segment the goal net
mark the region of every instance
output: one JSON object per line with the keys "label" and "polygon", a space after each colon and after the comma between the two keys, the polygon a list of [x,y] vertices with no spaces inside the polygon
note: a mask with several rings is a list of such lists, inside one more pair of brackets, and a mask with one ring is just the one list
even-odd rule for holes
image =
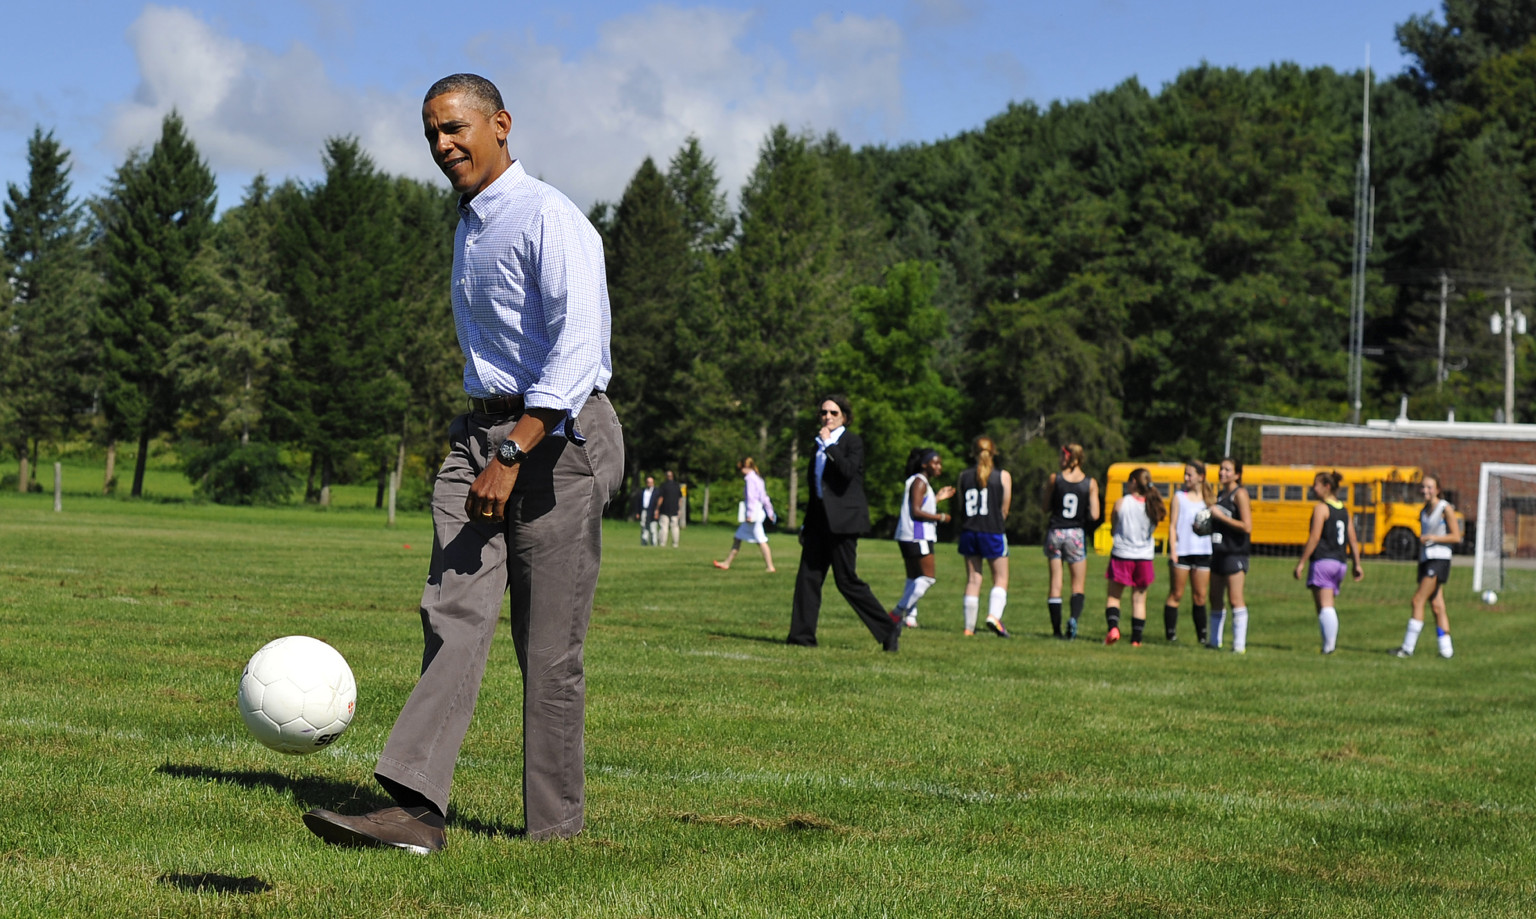
{"label": "goal net", "polygon": [[1501,590],[1507,588],[1536,589],[1536,465],[1483,463],[1481,467],[1476,535],[1476,557],[1473,584],[1474,591]]}

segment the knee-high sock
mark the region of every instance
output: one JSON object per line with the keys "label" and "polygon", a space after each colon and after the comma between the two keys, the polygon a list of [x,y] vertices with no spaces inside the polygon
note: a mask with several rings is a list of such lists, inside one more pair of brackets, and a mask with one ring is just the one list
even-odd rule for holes
{"label": "knee-high sock", "polygon": [[1322,653],[1330,653],[1335,650],[1338,632],[1338,618],[1336,608],[1331,606],[1320,609],[1318,618],[1322,641]]}
{"label": "knee-high sock", "polygon": [[1243,653],[1246,649],[1246,641],[1248,622],[1248,609],[1244,607],[1237,607],[1232,610],[1233,618],[1233,641],[1232,646],[1234,652]]}
{"label": "knee-high sock", "polygon": [[1006,589],[994,586],[989,593],[989,604],[988,619],[1001,621],[1007,601],[1007,593]]}
{"label": "knee-high sock", "polygon": [[1106,628],[1109,629],[1117,628],[1120,620],[1120,608],[1106,606],[1106,610],[1105,614],[1106,620]]}
{"label": "knee-high sock", "polygon": [[1166,639],[1171,641],[1176,638],[1177,624],[1179,609],[1178,605],[1165,605],[1164,612],[1165,635]]}
{"label": "knee-high sock", "polygon": [[1402,649],[1410,655],[1414,652],[1420,633],[1425,623],[1421,620],[1410,618],[1402,645]]}
{"label": "knee-high sock", "polygon": [[1207,607],[1203,604],[1194,604],[1192,607],[1192,617],[1197,633],[1197,638],[1202,642],[1206,640],[1208,627],[1207,612]]}
{"label": "knee-high sock", "polygon": [[1062,623],[1062,600],[1057,596],[1056,598],[1048,598],[1048,608],[1054,635],[1060,636]]}
{"label": "knee-high sock", "polygon": [[967,633],[972,633],[975,629],[978,615],[979,605],[979,597],[966,595],[963,599],[964,621],[964,628]]}
{"label": "knee-high sock", "polygon": [[1085,595],[1080,593],[1075,593],[1070,596],[1070,617],[1075,620],[1080,619],[1084,607],[1085,599]]}
{"label": "knee-high sock", "polygon": [[1218,649],[1222,647],[1223,639],[1223,629],[1225,617],[1225,609],[1218,606],[1210,610],[1209,646]]}
{"label": "knee-high sock", "polygon": [[904,591],[897,608],[898,612],[905,614],[913,611],[923,595],[935,582],[935,578],[923,576],[908,580]]}

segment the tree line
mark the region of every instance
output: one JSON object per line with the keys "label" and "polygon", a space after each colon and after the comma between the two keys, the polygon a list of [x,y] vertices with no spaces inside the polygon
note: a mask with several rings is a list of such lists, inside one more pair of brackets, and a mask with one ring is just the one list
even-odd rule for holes
{"label": "tree line", "polygon": [[[1248,71],[1199,65],[1155,93],[1132,80],[1081,101],[1011,105],[978,129],[932,143],[854,148],[836,136],[772,128],[733,206],[701,141],[692,137],[662,165],[647,157],[616,202],[598,203],[590,214],[605,239],[613,321],[613,386],[632,476],[669,466],[694,483],[733,483],[735,462],[751,454],[794,507],[819,395],[847,392],[869,451],[872,502],[893,514],[909,449],[930,444],[956,464],[972,436],[990,434],[1026,496],[1054,465],[1060,443],[1081,442],[1098,470],[1119,459],[1214,458],[1228,415],[1240,411],[1345,421],[1355,184],[1365,75],[1280,64]],[[214,178],[174,113],[151,150],[130,155],[101,195],[82,204],[70,196],[67,152],[49,131],[31,137],[29,187],[7,189],[0,301],[0,436],[15,454],[24,488],[40,442],[85,437],[109,452],[124,441],[138,446],[131,494],[139,494],[150,441],[169,436],[202,493],[221,501],[326,500],[330,483],[403,476],[405,494],[423,495],[462,395],[446,289],[456,202],[446,190],[380,172],[353,138],[328,140],[316,183],[254,181],[241,202],[215,217]],[[1503,404],[1502,342],[1485,324],[1506,287],[1529,299],[1536,256],[1536,9],[1485,0],[1456,0],[1396,28],[1410,68],[1371,87],[1374,234],[1366,286],[1365,416],[1386,414],[1407,394],[1417,416],[1490,421]],[[1517,414],[1525,421],[1536,385],[1529,335],[1519,340]],[[1043,524],[1032,500],[1022,500],[1009,526],[1028,537]],[[1440,360],[1440,275],[1451,280]]]}

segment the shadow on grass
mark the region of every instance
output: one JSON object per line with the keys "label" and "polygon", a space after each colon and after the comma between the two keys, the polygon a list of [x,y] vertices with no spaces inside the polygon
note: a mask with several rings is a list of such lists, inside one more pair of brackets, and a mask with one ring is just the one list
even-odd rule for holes
{"label": "shadow on grass", "polygon": [[237,877],[213,873],[186,874],[180,873],[168,873],[157,878],[160,883],[194,893],[211,892],[223,894],[249,894],[265,892],[272,889],[272,885],[255,876]]}
{"label": "shadow on grass", "polygon": [[157,768],[158,773],[175,778],[225,783],[249,789],[266,788],[290,795],[301,806],[334,808],[340,804],[355,805],[365,811],[390,806],[393,802],[381,793],[357,785],[313,776],[297,778],[270,771],[230,770],[194,765],[166,763]]}
{"label": "shadow on grass", "polygon": [[781,645],[786,643],[783,638],[766,636],[761,634],[752,634],[728,632],[709,631],[704,634],[709,638],[716,639],[731,639]]}
{"label": "shadow on grass", "polygon": [[[157,773],[175,778],[225,783],[249,789],[267,788],[289,795],[299,806],[338,809],[347,814],[359,814],[391,806],[395,803],[381,791],[318,777],[296,778],[270,771],[228,770],[202,766],[166,763],[156,769]],[[456,814],[451,807],[448,822],[455,829],[490,838],[520,838],[526,835],[525,828]],[[166,878],[204,876],[167,875]]]}

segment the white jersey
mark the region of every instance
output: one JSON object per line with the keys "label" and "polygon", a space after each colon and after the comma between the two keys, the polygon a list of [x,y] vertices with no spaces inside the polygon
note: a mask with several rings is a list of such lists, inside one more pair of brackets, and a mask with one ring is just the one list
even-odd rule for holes
{"label": "white jersey", "polygon": [[934,491],[924,474],[918,472],[906,480],[895,540],[903,542],[927,541],[932,542],[936,540],[936,524],[929,520],[914,520],[911,514],[911,493],[915,482],[921,480],[927,488],[921,503],[921,511],[936,516],[936,499]]}
{"label": "white jersey", "polygon": [[1210,555],[1212,551],[1212,541],[1209,535],[1201,536],[1195,534],[1192,527],[1196,513],[1206,507],[1205,502],[1189,492],[1182,490],[1175,492],[1174,499],[1178,505],[1177,519],[1175,529],[1175,546],[1179,557]]}
{"label": "white jersey", "polygon": [[1155,553],[1155,544],[1153,538],[1153,524],[1147,512],[1145,498],[1134,495],[1126,495],[1117,504],[1113,526],[1113,540],[1112,557],[1129,560],[1153,560]]}
{"label": "white jersey", "polygon": [[1433,507],[1421,510],[1420,516],[1421,538],[1421,560],[1447,560],[1453,557],[1452,547],[1448,544],[1422,541],[1422,537],[1447,535],[1449,531],[1446,516],[1450,509],[1450,504],[1441,498]]}

